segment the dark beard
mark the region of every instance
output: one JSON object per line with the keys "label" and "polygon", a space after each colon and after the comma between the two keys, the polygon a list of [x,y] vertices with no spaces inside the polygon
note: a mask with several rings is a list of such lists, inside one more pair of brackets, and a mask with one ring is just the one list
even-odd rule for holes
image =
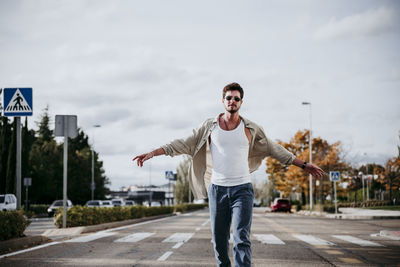
{"label": "dark beard", "polygon": [[239,111],[237,110],[239,109],[234,110],[233,109],[229,110],[226,110],[230,113],[233,114]]}

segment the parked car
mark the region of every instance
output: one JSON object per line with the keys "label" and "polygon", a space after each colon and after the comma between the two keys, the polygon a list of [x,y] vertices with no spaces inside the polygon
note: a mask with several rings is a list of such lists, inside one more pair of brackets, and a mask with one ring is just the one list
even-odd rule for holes
{"label": "parked car", "polygon": [[[47,211],[50,217],[54,215],[56,210],[63,207],[63,200],[55,200],[50,206]],[[67,209],[70,209],[73,205],[71,201],[69,200],[67,200]]]}
{"label": "parked car", "polygon": [[102,204],[101,207],[114,207],[111,200],[102,200]]}
{"label": "parked car", "polygon": [[163,206],[162,203],[162,202],[157,201],[153,201],[149,203],[150,202],[147,201],[143,202],[143,205],[149,207],[158,207]]}
{"label": "parked car", "polygon": [[134,206],[135,204],[136,203],[132,200],[125,200],[125,205],[128,206]]}
{"label": "parked car", "polygon": [[289,213],[291,209],[291,205],[288,199],[281,198],[277,198],[272,202],[270,208],[271,206],[271,211],[289,211]]}
{"label": "parked car", "polygon": [[123,199],[113,199],[112,201],[112,205],[115,207],[116,206],[125,206],[125,203]]}
{"label": "parked car", "polygon": [[91,207],[101,207],[102,205],[102,201],[100,200],[89,200],[91,201],[87,201],[86,206]]}
{"label": "parked car", "polygon": [[16,210],[17,206],[17,200],[14,194],[3,194],[1,195],[0,196],[0,209],[1,211],[12,210]]}
{"label": "parked car", "polygon": [[253,201],[253,207],[261,207],[261,201],[257,199],[254,198]]}

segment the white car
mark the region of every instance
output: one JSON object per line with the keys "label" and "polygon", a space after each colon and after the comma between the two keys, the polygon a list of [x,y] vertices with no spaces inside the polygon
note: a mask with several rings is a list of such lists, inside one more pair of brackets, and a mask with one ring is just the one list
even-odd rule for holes
{"label": "white car", "polygon": [[150,202],[146,201],[142,203],[144,204],[143,205],[147,207],[159,207],[163,206],[161,202],[157,201],[153,201],[149,203]]}
{"label": "white car", "polygon": [[111,200],[102,200],[102,204],[101,207],[114,207]]}
{"label": "white car", "polygon": [[[50,217],[54,215],[56,210],[63,207],[63,200],[55,200],[48,209],[47,211],[49,216]],[[67,210],[71,208],[73,205],[71,201],[69,200],[67,200]]]}
{"label": "white car", "polygon": [[91,201],[87,201],[86,206],[89,207],[101,207],[102,205],[102,201],[100,200],[89,200]]}
{"label": "white car", "polygon": [[115,207],[116,206],[125,206],[124,200],[122,199],[113,199],[112,201],[112,205]]}
{"label": "white car", "polygon": [[17,200],[15,196],[16,195],[10,194],[1,195],[0,196],[0,211],[12,210],[16,210],[17,205]]}
{"label": "white car", "polygon": [[125,200],[125,205],[128,206],[134,206],[135,204],[135,202],[131,200]]}

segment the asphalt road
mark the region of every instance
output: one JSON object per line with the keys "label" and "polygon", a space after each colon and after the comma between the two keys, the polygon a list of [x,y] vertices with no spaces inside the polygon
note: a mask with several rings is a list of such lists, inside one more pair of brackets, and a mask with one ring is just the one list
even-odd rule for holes
{"label": "asphalt road", "polygon": [[[215,266],[207,209],[177,216],[112,229],[84,235],[72,239],[53,242],[0,259],[0,266]],[[252,232],[253,266],[400,266],[400,242],[377,235],[381,230],[397,230],[400,226],[400,220],[338,220],[289,214],[266,213],[258,209],[254,214]]]}

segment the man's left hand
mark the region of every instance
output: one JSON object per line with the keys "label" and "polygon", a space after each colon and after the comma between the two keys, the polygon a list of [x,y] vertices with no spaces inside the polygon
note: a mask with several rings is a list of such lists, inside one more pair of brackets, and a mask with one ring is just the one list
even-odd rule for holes
{"label": "man's left hand", "polygon": [[327,174],[321,168],[316,165],[309,163],[308,162],[304,170],[309,173],[314,177],[318,179],[322,177],[322,176]]}

